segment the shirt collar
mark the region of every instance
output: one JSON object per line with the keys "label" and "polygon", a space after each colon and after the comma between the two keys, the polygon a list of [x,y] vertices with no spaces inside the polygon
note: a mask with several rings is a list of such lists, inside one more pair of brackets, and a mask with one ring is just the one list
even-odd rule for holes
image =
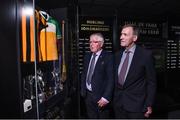
{"label": "shirt collar", "polygon": [[[128,51],[131,51],[129,52],[134,53],[136,46],[136,44],[134,44]],[[126,52],[127,50],[123,51]]]}
{"label": "shirt collar", "polygon": [[98,56],[101,54],[102,50],[103,49],[99,50],[98,52],[96,52],[97,57]]}

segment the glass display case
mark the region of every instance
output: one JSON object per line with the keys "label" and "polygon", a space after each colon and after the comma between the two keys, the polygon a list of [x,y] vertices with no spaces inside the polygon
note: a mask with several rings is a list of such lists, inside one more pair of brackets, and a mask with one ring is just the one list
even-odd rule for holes
{"label": "glass display case", "polygon": [[[41,1],[23,0],[23,3],[21,7],[22,11],[21,16],[21,23],[20,27],[21,31],[20,50],[21,67],[22,89],[23,100],[24,114],[25,118],[42,118],[61,118],[61,115],[60,115],[63,104],[70,88],[68,88],[73,80],[67,77],[68,74],[75,74],[71,72],[74,66],[67,66],[72,64],[72,60],[71,46],[73,38],[68,39],[69,33],[73,29],[69,29],[71,22],[67,16],[69,11],[68,7],[48,9],[39,6]],[[66,82],[68,78],[71,82]],[[73,88],[73,84],[71,87]]]}

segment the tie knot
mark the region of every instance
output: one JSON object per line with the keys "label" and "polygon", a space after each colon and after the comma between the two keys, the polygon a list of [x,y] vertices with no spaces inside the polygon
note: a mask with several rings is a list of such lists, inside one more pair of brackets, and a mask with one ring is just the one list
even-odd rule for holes
{"label": "tie knot", "polygon": [[125,53],[128,54],[132,51],[126,50]]}
{"label": "tie knot", "polygon": [[93,53],[93,57],[96,57],[97,56],[96,53]]}

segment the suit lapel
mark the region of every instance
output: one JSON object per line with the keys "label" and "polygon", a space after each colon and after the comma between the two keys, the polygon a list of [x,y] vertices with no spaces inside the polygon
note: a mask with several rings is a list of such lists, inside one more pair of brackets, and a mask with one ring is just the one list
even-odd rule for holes
{"label": "suit lapel", "polygon": [[115,72],[117,73],[115,79],[116,82],[118,82],[118,70],[121,60],[123,52],[123,50],[121,50],[121,51],[117,53],[115,59],[115,65],[116,63],[115,68],[116,66],[115,70],[117,70]]}
{"label": "suit lapel", "polygon": [[96,65],[94,69],[94,72],[96,70],[99,65],[101,65],[101,64],[103,61],[102,62],[105,52],[102,50],[101,54],[100,54],[98,59],[96,63]]}
{"label": "suit lapel", "polygon": [[120,62],[121,62],[122,54],[123,54],[123,50],[119,52],[118,51],[116,58],[116,70],[118,70]]}
{"label": "suit lapel", "polygon": [[85,71],[86,75],[88,71],[89,64],[91,57],[92,53],[88,53],[86,58],[85,59],[85,69],[86,73]]}

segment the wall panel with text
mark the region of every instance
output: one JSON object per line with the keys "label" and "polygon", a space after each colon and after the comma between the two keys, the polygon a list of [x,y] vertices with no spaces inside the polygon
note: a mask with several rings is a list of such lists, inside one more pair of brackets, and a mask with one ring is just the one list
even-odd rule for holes
{"label": "wall panel with text", "polygon": [[180,83],[179,79],[180,75],[180,25],[179,21],[169,20],[168,23],[168,34],[166,54],[166,62],[167,76],[168,82],[167,82],[169,90],[170,91],[174,91],[174,93],[170,95],[174,95],[172,96],[175,97],[176,101],[179,101],[180,103],[180,93],[179,95],[180,89]]}
{"label": "wall panel with text", "polygon": [[167,66],[166,66],[168,70],[173,69],[178,69],[176,70],[180,69],[180,24],[172,22],[169,22],[168,25],[168,31],[169,31],[167,43],[167,57],[166,55],[167,62]]}

